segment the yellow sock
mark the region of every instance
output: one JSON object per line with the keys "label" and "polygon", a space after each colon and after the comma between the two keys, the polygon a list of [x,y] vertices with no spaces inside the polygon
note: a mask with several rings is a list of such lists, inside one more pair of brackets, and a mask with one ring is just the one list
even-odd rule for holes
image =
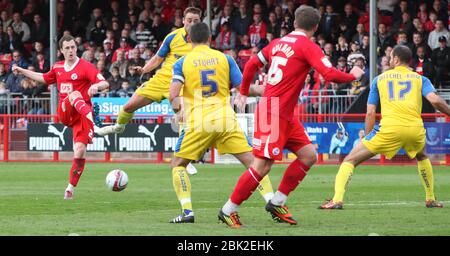
{"label": "yellow sock", "polygon": [[118,114],[117,123],[120,124],[128,124],[131,119],[133,118],[134,114],[135,113],[129,113],[123,110],[123,108],[122,107]]}
{"label": "yellow sock", "polygon": [[260,194],[262,195],[266,202],[273,198],[274,195],[272,185],[270,179],[268,175],[266,175],[260,182],[260,183],[257,188]]}
{"label": "yellow sock", "polygon": [[179,167],[174,167],[172,170],[173,182],[174,189],[177,195],[177,197],[181,205],[183,211],[188,210],[192,211],[191,194],[191,186],[188,174],[185,167],[181,166],[177,166]]}
{"label": "yellow sock", "polygon": [[434,191],[434,184],[433,172],[431,163],[429,159],[424,159],[426,160],[418,161],[418,167],[419,175],[425,190],[426,196],[426,200],[435,200]]}
{"label": "yellow sock", "polygon": [[333,198],[333,202],[342,202],[343,200],[346,189],[353,173],[354,167],[355,169],[354,165],[348,162],[343,162],[340,166],[339,170],[336,176],[335,187],[335,194]]}

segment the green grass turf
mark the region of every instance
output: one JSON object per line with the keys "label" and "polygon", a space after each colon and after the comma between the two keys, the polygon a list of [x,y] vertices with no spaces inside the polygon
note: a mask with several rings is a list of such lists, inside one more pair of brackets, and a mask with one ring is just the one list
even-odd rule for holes
{"label": "green grass turf", "polygon": [[[332,196],[337,166],[317,166],[311,169],[310,174],[289,198],[288,205],[299,222],[297,227],[273,222],[264,208],[264,202],[257,191],[240,209],[241,221],[248,227],[233,231],[217,221],[217,212],[227,199],[243,169],[240,165],[196,165],[199,171],[197,175],[190,177],[193,189],[193,204],[196,216],[196,224],[168,224],[169,220],[179,214],[179,205],[172,187],[171,171],[167,165],[141,164],[96,164],[88,163],[86,169],[75,192],[75,200],[63,201],[63,193],[67,184],[69,163],[0,163],[0,235],[67,235],[73,233],[81,235],[144,235],[183,236],[198,235],[202,236],[241,235],[359,235],[366,236],[371,233],[382,235],[450,235],[450,167],[434,167],[436,194],[446,207],[442,209],[427,209],[424,205],[424,193],[415,166],[406,166],[398,167],[362,166],[356,169],[346,196],[345,211],[325,211],[316,209],[324,200]],[[128,173],[130,180],[128,188],[121,192],[112,192],[107,190],[104,183],[107,172],[119,167]],[[275,188],[281,179],[285,166],[277,165],[270,173]]]}

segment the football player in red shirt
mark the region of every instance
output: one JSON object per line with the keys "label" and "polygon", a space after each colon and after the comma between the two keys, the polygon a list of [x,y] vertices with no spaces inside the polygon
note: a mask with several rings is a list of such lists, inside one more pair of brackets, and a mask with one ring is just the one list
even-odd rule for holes
{"label": "football player in red shirt", "polygon": [[297,224],[285,204],[288,196],[299,184],[303,179],[312,165],[316,162],[317,156],[315,148],[311,143],[305,130],[299,120],[293,118],[293,112],[296,105],[306,77],[312,67],[323,76],[325,80],[340,83],[347,83],[360,78],[364,71],[357,67],[351,70],[350,74],[339,71],[333,67],[318,45],[314,43],[309,39],[317,30],[320,19],[319,11],[309,6],[300,6],[295,13],[295,22],[296,30],[282,38],[274,41],[249,60],[244,69],[243,80],[239,95],[235,103],[241,109],[245,107],[249,86],[256,69],[266,63],[270,64],[265,92],[255,113],[255,128],[253,144],[254,163],[247,171],[242,174],[230,198],[219,212],[219,218],[230,227],[237,228],[242,226],[237,211],[239,207],[253,192],[257,187],[261,179],[269,172],[274,160],[282,160],[282,151],[285,147],[296,155],[297,159],[291,163],[285,172],[277,191],[272,199],[266,204],[266,209],[272,216],[274,220],[289,223],[293,225]]}
{"label": "football player in red shirt", "polygon": [[94,134],[94,123],[93,119],[91,97],[101,90],[108,88],[109,84],[99,72],[94,65],[76,56],[77,46],[75,40],[72,36],[63,36],[59,42],[60,51],[64,56],[64,61],[56,62],[48,73],[38,73],[15,66],[12,68],[25,76],[41,83],[52,84],[56,83],[59,96],[58,111],[58,119],[65,125],[72,128],[73,132],[74,150],[74,157],[72,166],[70,172],[69,184],[65,192],[64,199],[73,199],[74,187],[77,186],[79,179],[83,172],[85,164],[85,155],[88,144],[91,144]]}

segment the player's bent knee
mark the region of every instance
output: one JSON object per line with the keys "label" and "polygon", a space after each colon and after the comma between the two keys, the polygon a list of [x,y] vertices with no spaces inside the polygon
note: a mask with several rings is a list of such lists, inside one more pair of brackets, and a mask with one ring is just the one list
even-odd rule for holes
{"label": "player's bent knee", "polygon": [[74,91],[72,92],[68,95],[69,99],[69,100],[72,104],[73,102],[76,98],[82,97],[81,93],[78,91]]}
{"label": "player's bent knee", "polygon": [[421,161],[427,159],[428,157],[424,152],[420,152],[416,154],[416,159],[417,161]]}

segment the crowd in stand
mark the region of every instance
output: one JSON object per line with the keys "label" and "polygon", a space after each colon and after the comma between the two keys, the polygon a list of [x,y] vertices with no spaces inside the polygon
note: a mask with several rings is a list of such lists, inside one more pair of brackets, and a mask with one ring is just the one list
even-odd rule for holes
{"label": "crowd in stand", "polygon": [[[274,39],[290,33],[294,28],[294,11],[303,3],[320,9],[322,17],[318,30],[312,40],[319,44],[330,62],[340,70],[349,71],[355,64],[368,71],[362,79],[351,84],[333,84],[325,80],[313,69],[305,82],[305,89],[313,90],[313,94],[322,91],[326,94],[350,94],[357,95],[369,87],[368,69],[369,57],[369,1],[352,0],[342,1],[310,0],[211,0],[211,16],[212,46],[233,56],[242,70],[249,58]],[[195,6],[206,10],[206,0],[105,0],[101,1],[61,0],[57,2],[57,28],[58,38],[65,34],[74,35],[78,44],[78,56],[94,63],[110,84],[110,88],[100,93],[100,97],[129,97],[140,84],[153,74],[140,75],[131,67],[143,66],[155,53],[169,31],[182,27],[183,10],[188,6]],[[439,88],[450,88],[450,32],[449,5],[447,0],[378,0],[378,43],[377,48],[379,73],[389,68],[389,53],[396,44],[406,45],[413,51],[414,59],[410,66],[418,73],[427,76]],[[6,93],[13,93],[28,97],[38,97],[48,90],[46,86],[33,82],[11,71],[11,66],[16,65],[45,73],[50,69],[49,38],[49,0],[0,0],[0,102]],[[308,102],[308,112],[316,112],[320,104],[328,103],[315,101]],[[315,95],[303,94],[303,98]]]}

